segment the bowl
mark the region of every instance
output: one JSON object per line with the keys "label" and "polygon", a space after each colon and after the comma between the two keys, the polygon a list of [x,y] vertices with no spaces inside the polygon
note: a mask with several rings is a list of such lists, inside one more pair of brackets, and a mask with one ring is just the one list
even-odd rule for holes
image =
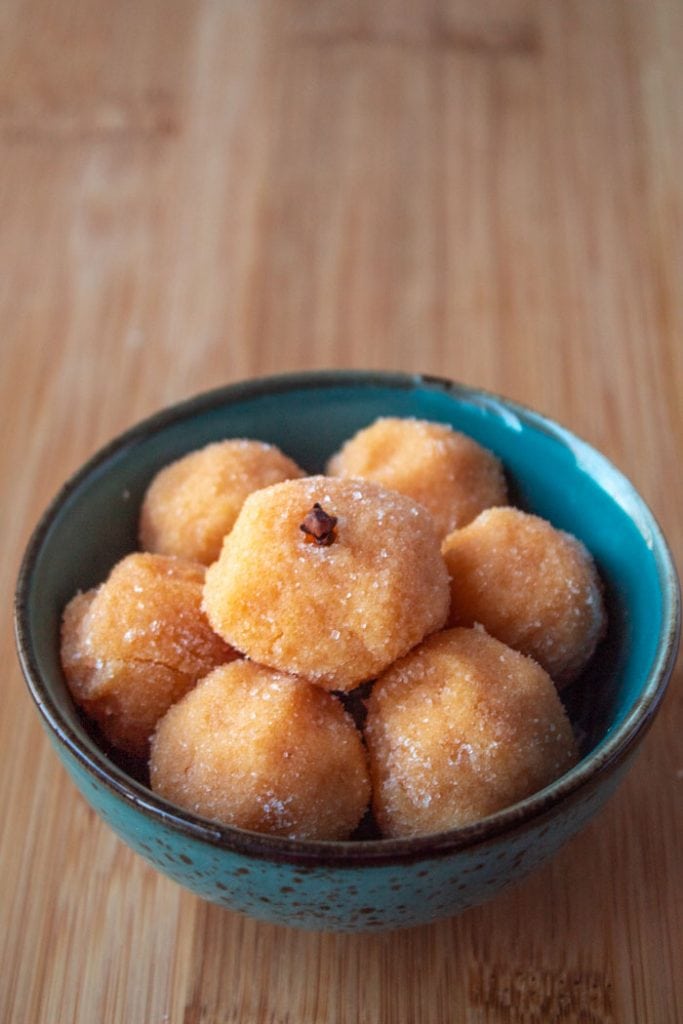
{"label": "bowl", "polygon": [[[625,477],[599,453],[559,425],[504,398],[431,377],[386,373],[332,371],[268,378],[224,387],[168,408],[121,435],[93,457],[64,485],[39,522],[23,558],[16,595],[16,634],[21,665],[47,734],[79,790],[95,810],[130,847],[161,871],[205,899],[271,922],[316,929],[375,930],[418,924],[456,913],[491,897],[547,859],[595,814],[624,776],[660,704],[676,657],[681,619],[678,585],[670,553],[651,512]],[[582,749],[579,763],[551,785],[520,802],[468,826],[423,837],[399,840],[297,841],[223,826],[181,810],[153,793],[142,776],[101,744],[72,702],[59,663],[59,628],[62,609],[73,594],[101,583],[116,560],[136,547],[136,520],[142,496],[156,470],[185,453],[220,437],[243,436],[274,442],[311,473],[321,471],[328,456],[349,436],[381,415],[412,416],[449,423],[497,453],[506,467],[514,503],[577,535],[592,552],[604,582],[609,631],[584,675],[562,695]]]}

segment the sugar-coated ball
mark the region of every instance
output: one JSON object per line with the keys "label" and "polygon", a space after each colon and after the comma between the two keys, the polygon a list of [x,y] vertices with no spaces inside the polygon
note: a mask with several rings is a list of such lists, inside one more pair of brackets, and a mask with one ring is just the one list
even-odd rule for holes
{"label": "sugar-coated ball", "polygon": [[146,756],[149,738],[159,718],[203,676],[216,666],[236,656],[234,651],[214,633],[201,609],[204,566],[159,555],[135,553],[116,564],[108,579],[98,588],[75,596],[65,608],[62,626],[61,659],[69,689],[77,703],[93,718],[113,745],[137,756]]}
{"label": "sugar-coated ball", "polygon": [[152,481],[143,500],[139,528],[141,547],[148,551],[182,557],[208,565],[217,558],[225,535],[231,530],[244,501],[251,492],[280,481],[302,476],[304,472],[275,446],[253,440],[234,439],[210,444],[181,458],[162,469]]}
{"label": "sugar-coated ball", "polygon": [[247,661],[237,661],[214,670],[166,714],[158,726],[151,745],[150,774],[152,788],[166,799],[196,814],[245,829],[302,839],[336,840],[348,838],[362,818],[370,798],[367,758],[359,732],[336,698],[304,679],[288,676]]}
{"label": "sugar-coated ball", "polygon": [[606,620],[600,581],[592,558],[581,542],[537,516],[508,507],[486,510],[466,527],[454,532],[445,539],[442,549],[451,578],[451,624],[469,626],[480,622],[492,636],[538,661],[560,687],[576,678],[591,657],[604,631]]}
{"label": "sugar-coated ball", "polygon": [[485,508],[507,503],[507,489],[501,464],[495,455],[464,434],[453,430],[449,425],[415,419],[386,417],[379,419],[349,439],[328,464],[328,471],[334,476],[367,478],[405,494],[424,505],[433,516],[439,536],[443,537],[454,529],[467,523]]}
{"label": "sugar-coated ball", "polygon": [[502,809],[538,791],[566,772],[577,760],[577,752],[570,725],[551,679],[539,665],[477,629],[455,628],[432,636],[380,676],[370,696],[365,732],[370,760],[374,813],[383,835],[393,838],[421,835],[463,826]]}
{"label": "sugar-coated ball", "polygon": [[430,514],[413,500],[368,481],[317,476],[285,482],[254,493],[246,501],[231,533],[227,536],[219,559],[207,571],[203,605],[213,627],[227,642],[260,663],[312,679],[327,689],[345,691],[372,677],[445,622],[449,601],[448,576]]}

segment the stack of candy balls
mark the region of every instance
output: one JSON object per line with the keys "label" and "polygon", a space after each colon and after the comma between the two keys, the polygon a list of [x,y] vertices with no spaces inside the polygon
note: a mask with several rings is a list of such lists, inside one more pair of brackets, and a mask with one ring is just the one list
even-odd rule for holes
{"label": "stack of candy balls", "polygon": [[212,443],[161,469],[145,493],[139,520],[140,551],[125,556],[98,588],[74,596],[63,612],[61,662],[73,698],[111,746],[148,764],[151,789],[182,809],[231,826],[299,839],[334,840],[352,839],[367,820],[381,837],[411,837],[466,825],[527,797],[565,773],[578,760],[578,748],[559,693],[584,670],[607,626],[600,581],[590,554],[577,539],[538,517],[510,506],[503,468],[494,454],[444,423],[383,417],[351,437],[327,464],[328,475],[309,476],[274,445],[239,438]]}

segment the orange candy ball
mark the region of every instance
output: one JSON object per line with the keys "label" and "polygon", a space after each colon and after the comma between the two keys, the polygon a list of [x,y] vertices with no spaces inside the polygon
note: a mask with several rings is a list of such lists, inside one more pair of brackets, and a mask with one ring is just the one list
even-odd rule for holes
{"label": "orange candy ball", "polygon": [[146,756],[149,738],[159,718],[205,674],[237,654],[212,631],[201,608],[204,567],[159,555],[131,554],[118,563],[101,587],[73,597],[63,615],[61,657],[67,683],[75,700],[99,725],[111,744],[137,756]]}
{"label": "orange candy ball", "polygon": [[538,661],[561,687],[576,678],[592,655],[605,627],[605,615],[599,578],[590,554],[576,538],[551,526],[547,521],[513,508],[495,508],[483,512],[470,524],[445,538],[442,549],[451,578],[451,624],[470,626],[478,622],[493,636]]}
{"label": "orange candy ball", "polygon": [[329,460],[328,470],[332,475],[370,479],[413,498],[429,510],[434,520],[438,534],[442,537],[470,521],[484,508],[507,503],[507,491],[502,466],[496,456],[469,437],[444,424],[408,418],[380,418],[346,442],[339,452]]}
{"label": "orange candy ball", "polygon": [[141,546],[148,551],[181,557],[208,565],[218,557],[224,537],[231,529],[247,496],[254,491],[277,482],[302,476],[304,472],[275,446],[251,440],[235,439],[210,444],[181,458],[162,469],[149,486],[142,505],[139,529]]}
{"label": "orange candy ball", "polygon": [[383,835],[393,837],[423,835],[466,825],[527,797],[565,773],[578,759],[572,730],[551,679],[539,665],[479,630],[456,628],[433,635],[380,677],[371,694],[365,731],[373,786],[373,809]]}
{"label": "orange candy ball", "polygon": [[336,698],[305,680],[287,676],[244,660],[216,669],[164,715],[153,738],[150,762],[151,784],[154,791],[193,813],[241,828],[295,838],[332,840],[348,838],[361,820],[370,799],[370,789],[366,755],[359,732]]}
{"label": "orange candy ball", "polygon": [[[345,691],[374,676],[445,622],[449,603],[448,577],[430,515],[412,500],[369,481],[325,478],[321,476],[280,483],[249,496],[231,533],[226,537],[220,558],[207,571],[203,605],[214,629],[228,642],[254,660],[280,670],[305,676],[326,688]],[[310,518],[314,529],[314,504],[320,504],[322,514],[336,518],[329,544],[319,543],[301,528]]]}

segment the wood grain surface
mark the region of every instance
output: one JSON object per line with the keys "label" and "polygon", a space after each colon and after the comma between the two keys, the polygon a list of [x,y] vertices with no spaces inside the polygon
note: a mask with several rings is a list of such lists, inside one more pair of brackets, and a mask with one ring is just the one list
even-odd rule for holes
{"label": "wood grain surface", "polygon": [[683,1019],[683,712],[680,668],[633,771],[604,812],[549,865],[495,902],[432,926],[369,937],[306,933],[261,924],[201,902],[157,874],[117,840],[77,794],[48,745],[16,664],[9,617],[18,561],[35,519],[65,477],[110,436],[165,404],[224,382],[289,370],[322,367],[378,367],[431,372],[501,392],[552,415],[600,448],[630,476],[658,516],[680,565],[683,549],[683,5],[677,0],[348,0],[118,0],[6,0],[0,6],[0,478],[2,482],[2,699],[0,714],[0,1021],[15,1024],[424,1024],[534,1021],[676,1024]]}

